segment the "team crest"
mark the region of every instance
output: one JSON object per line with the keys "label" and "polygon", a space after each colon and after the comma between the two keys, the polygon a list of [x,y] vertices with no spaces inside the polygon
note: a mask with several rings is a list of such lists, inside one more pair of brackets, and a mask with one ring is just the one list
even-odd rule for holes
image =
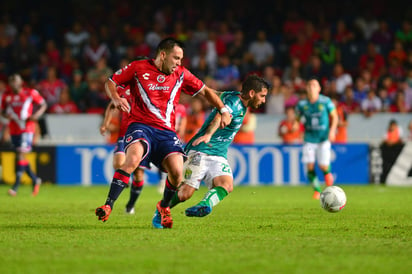
{"label": "team crest", "polygon": [[126,142],[129,143],[133,138],[134,137],[130,136],[126,138]]}
{"label": "team crest", "polygon": [[188,167],[185,172],[185,176],[184,174],[185,179],[190,179],[192,175],[192,169],[191,171]]}
{"label": "team crest", "polygon": [[321,105],[319,105],[318,108],[321,112],[323,110],[323,106]]}
{"label": "team crest", "polygon": [[157,77],[157,81],[160,83],[164,83],[165,81],[165,76],[164,75],[160,75]]}

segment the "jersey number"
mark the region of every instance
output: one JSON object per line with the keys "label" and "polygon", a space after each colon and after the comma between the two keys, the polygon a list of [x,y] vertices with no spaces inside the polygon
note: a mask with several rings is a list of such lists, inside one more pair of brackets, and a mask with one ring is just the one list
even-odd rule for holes
{"label": "jersey number", "polygon": [[222,164],[222,172],[229,173],[231,173],[231,170],[229,165],[227,164]]}

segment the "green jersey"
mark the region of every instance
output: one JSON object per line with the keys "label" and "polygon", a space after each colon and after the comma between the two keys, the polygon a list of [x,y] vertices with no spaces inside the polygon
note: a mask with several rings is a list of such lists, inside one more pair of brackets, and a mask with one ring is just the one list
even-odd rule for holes
{"label": "green jersey", "polygon": [[304,124],[305,131],[304,134],[304,142],[319,143],[327,140],[329,135],[329,128],[330,120],[329,115],[335,108],[334,104],[329,97],[323,95],[319,95],[318,101],[311,103],[307,100],[303,100],[299,101],[296,107],[296,112],[299,118],[303,118],[302,121]]}
{"label": "green jersey", "polygon": [[229,91],[225,92],[221,95],[221,100],[229,111],[232,116],[232,120],[230,124],[223,129],[219,128],[216,131],[212,136],[208,144],[203,143],[203,142],[196,146],[192,146],[192,142],[200,136],[204,135],[209,125],[215,117],[216,115],[220,115],[215,107],[201,128],[196,134],[188,143],[185,147],[185,151],[186,153],[191,150],[202,152],[209,155],[219,156],[227,158],[227,153],[229,145],[232,143],[234,137],[240,128],[247,110],[240,99],[240,92]]}

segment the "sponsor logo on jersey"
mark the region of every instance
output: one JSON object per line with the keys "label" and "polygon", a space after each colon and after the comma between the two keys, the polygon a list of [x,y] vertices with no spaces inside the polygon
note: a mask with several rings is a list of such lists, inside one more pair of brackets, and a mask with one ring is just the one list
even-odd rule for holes
{"label": "sponsor logo on jersey", "polygon": [[120,75],[122,72],[122,70],[120,69],[115,72],[116,75]]}
{"label": "sponsor logo on jersey", "polygon": [[158,84],[148,84],[149,90],[156,90],[163,91],[167,91],[169,90],[169,86],[158,86]]}
{"label": "sponsor logo on jersey", "polygon": [[133,138],[134,137],[130,136],[126,138],[126,143],[129,143]]}
{"label": "sponsor logo on jersey", "polygon": [[150,75],[149,73],[145,73],[141,76],[146,80],[148,80]]}
{"label": "sponsor logo on jersey", "polygon": [[165,76],[163,75],[158,75],[157,80],[159,83],[164,83],[165,81]]}

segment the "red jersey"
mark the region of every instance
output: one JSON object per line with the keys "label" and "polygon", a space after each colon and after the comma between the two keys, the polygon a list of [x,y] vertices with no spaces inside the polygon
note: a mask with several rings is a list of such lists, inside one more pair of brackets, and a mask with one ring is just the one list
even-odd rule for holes
{"label": "red jersey", "polygon": [[42,80],[38,85],[37,87],[38,89],[49,105],[53,105],[53,104],[57,103],[60,95],[60,92],[66,87],[66,83],[60,79],[56,79],[54,82],[50,82],[50,81],[46,79],[47,80]]}
{"label": "red jersey", "polygon": [[44,103],[44,99],[37,90],[23,87],[21,91],[16,94],[11,91],[7,91],[4,95],[1,104],[1,109],[5,110],[6,114],[10,115],[11,117],[9,125],[11,135],[18,135],[27,132],[34,133],[35,129],[35,122],[27,119],[31,116],[33,112],[33,107],[35,103],[39,105]]}
{"label": "red jersey", "polygon": [[[119,137],[121,137],[125,136],[127,130],[129,119],[129,114],[128,112],[120,111],[120,122]],[[130,88],[128,87],[118,86],[117,89],[117,91],[121,97],[126,98],[130,105],[132,105],[132,102],[130,94]]]}
{"label": "red jersey", "polygon": [[174,108],[178,104],[181,90],[190,95],[194,95],[200,91],[204,86],[203,82],[196,77],[188,70],[182,66],[177,67],[173,74],[167,75],[159,71],[154,64],[154,60],[141,60],[133,62],[119,70],[110,79],[118,85],[129,85],[132,99],[131,111],[129,118],[129,124],[133,122],[138,122],[160,129],[165,129],[175,131],[175,113]]}
{"label": "red jersey", "polygon": [[74,102],[68,102],[63,104],[61,103],[57,103],[52,106],[49,111],[50,113],[59,114],[73,114],[78,113],[80,112],[77,106]]}

